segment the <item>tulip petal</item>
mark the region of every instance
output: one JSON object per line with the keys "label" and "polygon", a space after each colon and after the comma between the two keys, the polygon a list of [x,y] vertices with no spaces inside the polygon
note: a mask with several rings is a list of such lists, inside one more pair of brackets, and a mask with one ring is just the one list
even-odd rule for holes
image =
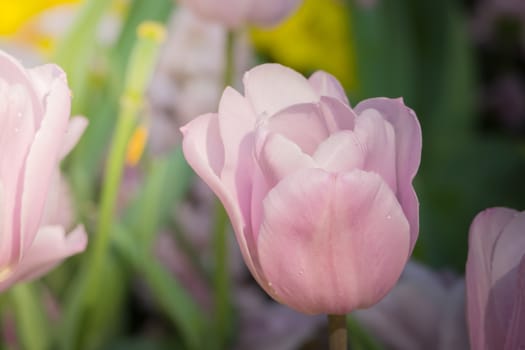
{"label": "tulip petal", "polygon": [[297,7],[301,1],[299,0],[290,0],[286,1],[278,0],[266,0],[264,1],[251,1],[251,6],[249,14],[249,21],[253,23],[257,23],[258,25],[269,26],[277,24],[280,21]]}
{"label": "tulip petal", "polygon": [[379,174],[395,193],[397,193],[396,164],[396,137],[395,132],[391,124],[385,120],[376,110],[371,109],[363,111],[357,118],[354,132],[359,140],[359,144],[363,145],[363,151],[365,154],[365,160],[363,170],[374,172]]}
{"label": "tulip petal", "polygon": [[358,170],[342,174],[332,174],[319,169],[305,169],[282,180],[265,198],[263,221],[257,243],[261,267],[268,282],[264,288],[276,299],[301,312],[312,314],[321,313],[344,314],[356,308],[370,306],[382,298],[393,286],[399,277],[408,258],[410,234],[409,225],[395,196],[379,175]]}
{"label": "tulip petal", "polygon": [[0,80],[0,134],[0,148],[2,152],[0,156],[0,180],[3,185],[4,191],[3,195],[4,207],[3,221],[0,222],[0,231],[2,235],[0,239],[0,266],[17,263],[20,253],[20,193],[23,181],[23,174],[26,158],[35,134],[35,121],[32,104],[28,102],[30,98],[30,93],[24,85],[7,85],[4,81]]}
{"label": "tulip petal", "polygon": [[[25,68],[15,59],[6,53],[0,50],[0,75],[1,79],[5,81],[9,85],[18,85],[26,87],[24,88],[29,88],[33,86]],[[42,107],[32,89],[28,89],[29,99],[27,102],[31,101],[31,106],[35,116],[42,115],[43,111]]]}
{"label": "tulip petal", "polygon": [[420,163],[422,143],[421,129],[418,121],[413,111],[409,108],[405,106],[402,99],[372,98],[361,102],[353,109],[357,114],[361,114],[365,109],[375,109],[392,125],[395,131],[396,143],[397,188],[397,195],[410,224],[411,230],[411,251],[413,248],[418,235],[419,227],[419,203],[413,187],[412,182]]}
{"label": "tulip petal", "polygon": [[181,128],[183,135],[183,151],[186,159],[190,165],[194,170],[214,192],[223,204],[227,212],[235,232],[239,246],[248,267],[256,279],[259,279],[258,274],[254,267],[254,263],[250,254],[250,248],[254,245],[249,223],[245,221],[240,208],[236,201],[229,193],[226,187],[219,177],[224,163],[224,148],[223,143],[220,137],[220,133],[217,114],[206,114],[200,116]]}
{"label": "tulip petal", "polygon": [[263,126],[275,133],[279,133],[298,145],[305,153],[312,155],[315,151],[321,142],[329,136],[329,131],[326,122],[317,105],[309,103],[310,104],[299,104],[288,107],[282,110],[267,120],[266,124],[262,123]]}
{"label": "tulip petal", "polygon": [[255,157],[263,173],[268,184],[273,187],[285,177],[303,168],[308,168],[317,167],[317,165],[309,155],[303,152],[299,146],[280,134],[262,130],[257,133],[255,151]]}
{"label": "tulip petal", "polygon": [[87,236],[82,226],[78,227],[66,236],[64,229],[59,226],[47,226],[40,229],[27,253],[21,261],[6,279],[0,281],[0,291],[4,290],[15,282],[32,279],[41,276],[56,266],[59,262],[65,258],[78,253],[84,251],[87,244]]}
{"label": "tulip petal", "polygon": [[253,149],[253,131],[256,121],[255,115],[245,98],[232,88],[226,88],[220,101],[218,117],[218,121],[221,140],[228,140],[224,143],[224,163],[220,176],[222,182],[232,197],[236,199],[243,216],[246,223],[249,223],[250,218],[251,184],[251,171],[253,159],[252,149]]}
{"label": "tulip petal", "polygon": [[298,104],[318,102],[320,97],[314,90],[307,80],[300,74],[291,69],[278,64],[263,64],[252,69],[245,73],[243,80],[245,91],[245,95],[252,105],[257,115],[261,117],[266,116],[270,116],[287,107]]}
{"label": "tulip petal", "polygon": [[35,92],[39,101],[42,106],[45,104],[45,99],[49,93],[51,87],[54,83],[54,79],[62,79],[67,86],[67,81],[65,72],[58,66],[54,64],[47,64],[39,66],[27,70],[30,79]]}
{"label": "tulip petal", "polygon": [[337,79],[332,75],[326,72],[322,71],[317,71],[309,77],[309,81],[313,88],[317,93],[318,95],[323,96],[332,97],[349,106],[349,102],[344,89]]}
{"label": "tulip petal", "polygon": [[304,168],[313,168],[318,166],[313,159],[302,151],[297,145],[279,134],[269,132],[262,130],[257,133],[255,156],[258,167],[256,168],[253,180],[253,191],[251,201],[251,210],[252,228],[254,240],[256,241],[260,226],[263,213],[263,200],[271,189],[282,179]]}
{"label": "tulip petal", "polygon": [[487,308],[489,296],[488,294],[492,286],[491,277],[493,251],[497,241],[508,223],[518,212],[514,210],[505,208],[492,208],[479,213],[473,221],[470,228],[469,237],[469,253],[466,268],[467,302],[469,330],[472,349],[482,349],[487,342],[485,332],[486,327],[485,324]]}
{"label": "tulip petal", "polygon": [[356,115],[349,106],[345,104],[337,99],[330,97],[322,96],[320,101],[320,105],[322,113],[325,119],[326,124],[330,134],[343,130],[353,130],[355,126]]}
{"label": "tulip petal", "polygon": [[345,130],[332,134],[329,138],[322,142],[314,154],[313,157],[320,168],[324,169],[331,172],[341,172],[350,171],[356,169],[363,169],[365,158],[365,150],[364,146],[354,132]]}
{"label": "tulip petal", "polygon": [[525,256],[524,254],[517,270],[517,285],[514,287],[517,292],[513,301],[512,313],[509,324],[505,344],[505,350],[509,350],[522,349],[525,344],[525,332],[523,331],[525,328]]}
{"label": "tulip petal", "polygon": [[[518,275],[517,270],[525,250],[525,213],[518,213],[512,217],[504,227],[492,250],[492,262],[490,278],[492,282],[491,290],[489,298],[490,309],[491,313],[486,315],[487,319],[496,320],[502,331],[508,329],[508,327],[514,307],[513,303],[516,298],[518,279]],[[503,344],[503,340],[496,343]],[[490,326],[491,330],[496,327]]]}
{"label": "tulip petal", "polygon": [[59,158],[62,159],[69,154],[69,153],[74,147],[78,142],[83,133],[88,125],[88,121],[86,118],[79,116],[70,119],[65,136],[62,147],[60,153]]}
{"label": "tulip petal", "polygon": [[22,254],[31,245],[39,226],[52,177],[57,166],[64,136],[66,132],[70,113],[71,98],[69,89],[65,80],[58,77],[54,81],[46,100],[46,111],[27,157],[24,179],[21,208],[21,244]]}

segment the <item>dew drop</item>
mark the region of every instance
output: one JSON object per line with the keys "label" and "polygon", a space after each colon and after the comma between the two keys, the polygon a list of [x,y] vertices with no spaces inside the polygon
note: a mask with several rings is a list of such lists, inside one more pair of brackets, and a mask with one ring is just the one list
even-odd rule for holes
{"label": "dew drop", "polygon": [[387,215],[386,219],[387,218],[389,220],[393,217],[391,215]]}

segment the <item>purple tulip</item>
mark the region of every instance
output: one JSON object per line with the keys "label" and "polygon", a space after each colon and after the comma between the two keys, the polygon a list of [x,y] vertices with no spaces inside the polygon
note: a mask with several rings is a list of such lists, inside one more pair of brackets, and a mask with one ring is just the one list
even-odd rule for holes
{"label": "purple tulip", "polygon": [[492,208],[484,211],[477,215],[472,224],[470,230],[468,261],[466,267],[467,305],[467,314],[471,346],[472,350],[512,350],[521,349],[525,347],[525,276],[525,212],[504,208]]}

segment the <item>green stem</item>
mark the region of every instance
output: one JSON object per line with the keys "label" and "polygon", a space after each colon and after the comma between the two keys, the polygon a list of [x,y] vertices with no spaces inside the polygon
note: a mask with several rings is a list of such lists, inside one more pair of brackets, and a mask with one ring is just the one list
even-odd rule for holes
{"label": "green stem", "polygon": [[[217,200],[215,208],[215,216],[213,240],[215,263],[215,270],[213,276],[215,315],[215,328],[217,340],[220,348],[226,347],[233,330],[233,304],[231,298],[231,283],[228,268],[228,230],[229,224],[228,217],[221,203]],[[234,79],[234,57],[235,35],[234,31],[228,31],[225,44],[225,50],[224,73],[223,77],[225,86],[232,86]]]}
{"label": "green stem", "polygon": [[113,226],[118,193],[120,186],[125,163],[125,158],[128,144],[138,121],[138,116],[143,104],[143,96],[156,60],[160,44],[164,36],[164,29],[161,25],[152,22],[141,25],[138,30],[138,39],[131,56],[126,76],[123,95],[121,99],[121,107],[108,158],[102,193],[100,213],[97,234],[94,239],[94,245],[91,251],[91,257],[88,275],[88,280],[91,302],[97,299],[96,296],[99,290],[100,276],[103,270],[105,258],[109,247],[110,233]]}
{"label": "green stem", "polygon": [[[136,124],[136,107],[124,102],[118,119],[107,163],[102,192],[100,215],[97,233],[92,251],[91,264],[90,285],[96,284],[96,276],[102,271],[105,257],[109,244],[110,232],[113,225],[118,192],[120,187],[125,160],[126,151],[129,140]],[[89,287],[98,290],[98,286]]]}
{"label": "green stem", "polygon": [[328,315],[329,341],[329,350],[347,350],[347,332],[346,315]]}
{"label": "green stem", "polygon": [[215,293],[214,297],[215,313],[215,325],[218,338],[222,348],[226,345],[227,341],[231,334],[233,318],[232,313],[232,302],[230,296],[230,283],[228,267],[228,248],[227,244],[228,240],[228,217],[221,203],[217,200],[215,208],[215,220],[214,224],[215,230],[213,236],[214,240],[213,244],[215,256],[215,271],[213,275],[213,281]]}
{"label": "green stem", "polygon": [[235,41],[236,33],[233,31],[228,31],[226,36],[225,49],[225,60],[224,64],[223,78],[224,86],[232,86],[234,82],[235,74]]}
{"label": "green stem", "polygon": [[23,283],[14,287],[9,291],[10,303],[14,308],[16,317],[16,329],[21,342],[21,346],[25,349],[32,350],[44,350],[48,348],[51,339],[50,335],[49,324],[42,304],[41,297],[33,284]]}

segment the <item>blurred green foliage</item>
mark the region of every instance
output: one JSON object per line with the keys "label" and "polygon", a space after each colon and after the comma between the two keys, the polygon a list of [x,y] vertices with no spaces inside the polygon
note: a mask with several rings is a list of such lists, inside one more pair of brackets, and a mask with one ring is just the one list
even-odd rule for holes
{"label": "blurred green foliage", "polygon": [[403,97],[406,104],[414,109],[420,120],[423,132],[423,150],[421,166],[415,182],[420,202],[420,235],[415,252],[415,258],[437,267],[451,267],[463,272],[467,254],[468,229],[471,221],[480,210],[493,206],[525,207],[525,187],[522,180],[525,173],[525,159],[520,153],[516,141],[501,136],[481,134],[476,128],[479,121],[477,106],[477,62],[469,36],[467,19],[458,1],[448,0],[437,2],[413,0],[379,1],[375,8],[360,7],[353,1],[348,1],[351,28],[355,41],[356,68],[358,84],[356,91],[351,91],[353,101],[375,96]]}

